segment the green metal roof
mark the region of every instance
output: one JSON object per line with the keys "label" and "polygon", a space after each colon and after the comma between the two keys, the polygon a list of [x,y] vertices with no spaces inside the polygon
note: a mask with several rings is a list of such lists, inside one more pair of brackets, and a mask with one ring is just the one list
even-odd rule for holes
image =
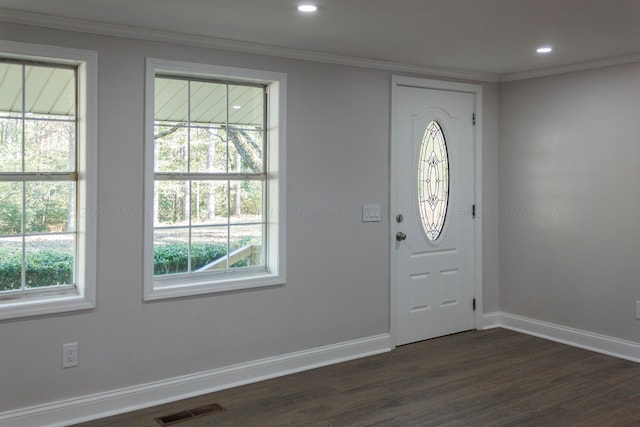
{"label": "green metal roof", "polygon": [[[262,87],[248,86],[193,80],[189,81],[177,78],[166,78],[160,77],[156,79],[155,98],[155,118],[160,121],[175,122],[187,122],[207,124],[225,124],[259,126],[264,126],[264,91]],[[0,115],[21,115],[23,110],[28,114],[41,114],[70,117],[75,116],[75,73],[73,69],[37,64],[20,64],[9,62],[0,62]],[[24,72],[24,93],[21,87]]]}
{"label": "green metal roof", "polygon": [[23,100],[25,106],[24,110],[26,113],[71,116],[75,116],[75,71],[67,68],[56,68],[48,66],[28,65],[24,67],[25,88],[23,93],[22,87],[23,69],[21,64],[7,63],[0,63],[0,112],[20,114],[23,112]]}

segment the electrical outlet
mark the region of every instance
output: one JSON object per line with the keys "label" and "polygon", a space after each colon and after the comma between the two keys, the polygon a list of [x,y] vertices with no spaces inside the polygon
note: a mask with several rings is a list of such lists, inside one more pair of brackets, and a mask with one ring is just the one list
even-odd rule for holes
{"label": "electrical outlet", "polygon": [[78,365],[78,342],[74,343],[68,343],[63,345],[63,360],[62,364],[63,368],[74,367]]}

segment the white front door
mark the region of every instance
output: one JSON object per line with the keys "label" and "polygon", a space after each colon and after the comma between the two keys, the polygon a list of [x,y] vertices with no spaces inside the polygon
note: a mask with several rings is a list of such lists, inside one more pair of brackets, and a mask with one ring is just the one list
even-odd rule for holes
{"label": "white front door", "polygon": [[396,293],[396,345],[404,344],[467,330],[474,328],[474,139],[474,93],[416,87],[394,83],[392,113],[392,167],[391,187],[392,209],[391,215],[392,247],[392,288]]}

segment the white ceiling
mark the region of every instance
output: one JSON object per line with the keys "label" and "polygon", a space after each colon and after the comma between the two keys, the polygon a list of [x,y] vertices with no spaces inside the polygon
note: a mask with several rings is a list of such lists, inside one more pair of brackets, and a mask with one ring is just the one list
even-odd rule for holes
{"label": "white ceiling", "polygon": [[[301,15],[296,9],[296,0],[0,0],[0,17],[13,10],[149,29],[261,44],[276,47],[390,62],[407,65],[483,73],[498,76],[564,66],[640,53],[640,0],[317,0],[318,12],[313,15]],[[545,56],[536,55],[535,48],[544,44],[553,45],[554,52]]]}

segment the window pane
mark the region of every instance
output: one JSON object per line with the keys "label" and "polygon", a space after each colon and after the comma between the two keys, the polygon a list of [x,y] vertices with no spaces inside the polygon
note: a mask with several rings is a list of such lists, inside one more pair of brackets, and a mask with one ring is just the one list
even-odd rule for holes
{"label": "window pane", "polygon": [[258,131],[251,129],[228,128],[227,135],[229,139],[229,172],[261,173],[263,170],[263,158],[262,154],[263,148],[262,131]]}
{"label": "window pane", "polygon": [[[40,57],[4,58],[0,65],[0,268],[0,290],[15,289],[21,292],[11,292],[1,297],[6,300],[20,299],[20,306],[30,307],[32,303],[41,304],[44,292],[25,292],[30,288],[53,289],[65,285],[70,289],[75,287],[77,244],[76,228],[78,195],[76,181],[78,145],[78,71],[79,67],[91,70],[94,61],[84,54],[78,57],[75,53],[72,62],[84,64],[76,66],[65,60],[50,63]],[[72,306],[76,302],[57,301],[45,310],[58,311]],[[78,292],[83,304],[91,302],[89,293]],[[88,222],[86,231],[87,237],[94,233],[93,222]],[[90,120],[91,114],[83,114],[83,123]],[[82,179],[93,180],[92,173]],[[33,50],[25,44],[26,54]],[[89,138],[85,143],[90,146],[94,142]],[[87,245],[87,251],[93,251],[92,245]],[[9,301],[9,312],[15,312]],[[94,210],[91,205],[83,210]],[[87,290],[94,285],[89,281]]]}
{"label": "window pane", "polygon": [[[0,119],[0,172],[22,172],[22,143],[23,121],[18,119]],[[1,115],[5,112],[0,112]],[[0,95],[1,100],[2,95]]]}
{"label": "window pane", "polygon": [[187,172],[188,164],[188,128],[178,123],[159,123],[154,127],[155,150],[154,167],[156,172]]}
{"label": "window pane", "polygon": [[75,182],[26,182],[25,187],[26,206],[25,229],[25,233],[53,233],[75,231]]}
{"label": "window pane", "polygon": [[191,96],[190,105],[191,109],[190,120],[192,124],[226,124],[227,120],[227,85],[218,83],[192,81],[190,86],[191,88]]}
{"label": "window pane", "polygon": [[22,239],[19,237],[15,238],[0,238],[0,291],[12,290],[21,288],[22,250]]}
{"label": "window pane", "polygon": [[188,269],[189,233],[189,228],[179,228],[175,229],[158,229],[154,230],[154,275],[165,275],[181,273],[186,273]]}
{"label": "window pane", "polygon": [[25,242],[26,268],[25,279],[27,288],[31,288],[70,284],[74,284],[74,270],[75,236],[72,234],[64,235],[42,235],[26,237]]}
{"label": "window pane", "polygon": [[231,201],[230,205],[231,209],[231,223],[235,223],[262,222],[263,200],[263,181],[230,181]]}
{"label": "window pane", "polygon": [[232,268],[245,267],[260,265],[264,264],[262,256],[263,232],[263,224],[258,225],[249,225],[245,226],[239,225],[230,227],[230,252],[231,250],[230,263]]}
{"label": "window pane", "polygon": [[154,210],[155,215],[154,222],[157,225],[188,225],[189,211],[189,185],[188,181],[155,181]]}
{"label": "window pane", "polygon": [[0,63],[0,81],[3,82],[0,94],[0,114],[4,117],[22,117],[23,106],[22,83],[22,65],[2,63]]}
{"label": "window pane", "polygon": [[428,125],[423,137],[420,152],[418,167],[418,205],[420,210],[421,222],[423,231],[429,240],[433,242],[437,240],[443,231],[448,207],[449,189],[449,168],[447,147],[442,128],[435,120]]}
{"label": "window pane", "polygon": [[227,159],[226,146],[226,133],[218,127],[211,126],[202,128],[194,127],[190,129],[190,172],[226,172]]}
{"label": "window pane", "polygon": [[[184,173],[184,181],[161,181],[156,178],[154,199],[155,275],[211,271],[230,268],[230,264],[251,265],[262,263],[264,185],[262,181],[243,181],[189,180],[189,173],[263,173],[264,167],[263,155],[265,116],[265,89],[260,87],[164,77],[156,77],[155,101],[155,147],[154,164],[156,173],[171,172]],[[179,238],[179,242],[173,242],[173,249],[180,254],[182,264],[168,267],[158,251],[167,251],[167,240]],[[175,230],[159,229],[168,226],[191,228],[188,235],[175,236]],[[226,251],[243,249],[230,260]],[[235,224],[230,245],[230,224]],[[184,262],[185,252],[188,260]]]}
{"label": "window pane", "polygon": [[34,120],[25,120],[25,171],[30,172],[62,172],[75,170],[75,124],[71,122],[48,121]]}
{"label": "window pane", "polygon": [[22,230],[22,211],[23,183],[19,182],[0,182],[0,235],[6,235],[21,234]]}
{"label": "window pane", "polygon": [[230,126],[246,126],[244,125],[264,127],[264,89],[259,87],[252,87],[236,85],[229,85],[229,122]]}
{"label": "window pane", "polygon": [[226,181],[221,182],[211,181],[193,181],[191,187],[191,218],[192,224],[228,224],[228,185]]}
{"label": "window pane", "polygon": [[155,78],[155,121],[165,121],[186,123],[188,120],[188,99],[189,93],[188,86],[188,82],[184,80],[171,79],[165,78]]}
{"label": "window pane", "polygon": [[26,104],[25,109],[27,114],[33,114],[48,118],[75,118],[75,112],[76,95],[75,71],[70,69],[44,66],[25,66],[25,98]]}
{"label": "window pane", "polygon": [[192,253],[192,272],[214,271],[218,269],[225,269],[227,265],[226,257],[227,251],[227,235],[228,231],[226,226],[218,227],[198,227],[192,229],[192,245],[191,249]]}

